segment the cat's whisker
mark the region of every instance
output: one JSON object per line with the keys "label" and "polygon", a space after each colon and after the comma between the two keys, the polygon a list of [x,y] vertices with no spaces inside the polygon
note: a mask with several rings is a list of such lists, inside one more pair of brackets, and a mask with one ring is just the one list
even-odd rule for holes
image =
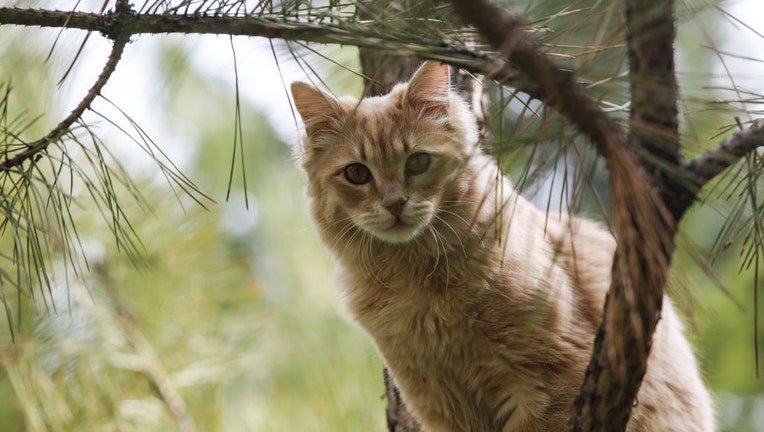
{"label": "cat's whisker", "polygon": [[352,232],[352,234],[345,243],[343,250],[343,259],[344,257],[344,252],[352,242],[353,238],[357,235],[359,230],[354,230],[355,226],[352,222],[348,222],[340,231],[338,235],[334,239],[330,248],[334,249],[338,246],[340,242],[347,234]]}
{"label": "cat's whisker", "polygon": [[366,242],[367,247],[366,248],[367,252],[365,266],[370,279],[380,285],[384,285],[385,282],[379,278],[378,274],[383,274],[384,272],[379,263],[375,258],[374,247],[375,238],[371,235],[365,232],[364,233],[364,238]]}
{"label": "cat's whisker", "polygon": [[[346,228],[345,233],[343,236],[348,233],[351,233],[344,246],[342,252],[341,258],[345,259],[346,252],[351,248],[350,254],[352,256],[360,256],[360,252],[363,246],[363,240],[366,233],[362,229],[358,228],[355,224],[351,222]],[[354,249],[350,247],[354,245]]]}
{"label": "cat's whisker", "polygon": [[358,257],[362,271],[365,276],[374,282],[379,283],[379,280],[373,267],[373,260],[374,256],[373,251],[373,237],[365,231],[359,230],[361,237],[359,241]]}
{"label": "cat's whisker", "polygon": [[[474,236],[474,238],[479,242],[481,249],[486,247],[484,240],[484,234],[481,234],[478,230],[475,223],[469,221],[462,216],[457,213],[441,208],[438,212],[449,214],[457,218],[465,224],[465,225]],[[461,244],[462,248],[465,252],[465,258],[467,255],[465,246],[462,242],[464,237],[459,235],[456,231],[454,227],[446,221],[443,217],[438,216],[438,218],[452,230],[459,240]]]}
{"label": "cat's whisker", "polygon": [[[450,223],[448,223],[445,219],[438,215],[435,215],[435,218],[439,221],[449,229],[450,229],[457,241],[462,251],[464,257],[467,258],[468,256],[466,249],[461,237]],[[446,249],[445,243],[446,239],[442,234],[438,234],[442,237],[444,244],[444,252]]]}
{"label": "cat's whisker", "polygon": [[437,233],[434,227],[433,228],[431,225],[426,228],[432,235],[435,243],[436,249],[436,258],[431,272],[427,274],[428,280],[432,275],[436,273],[438,268],[438,264],[440,263],[440,244]]}
{"label": "cat's whisker", "polygon": [[336,225],[347,222],[352,222],[352,217],[348,216],[344,217],[342,217],[335,220],[330,223],[327,227],[328,228],[330,228]]}
{"label": "cat's whisker", "polygon": [[[447,290],[450,282],[450,267],[448,257],[448,251],[446,247],[446,240],[433,226],[433,231],[436,236],[440,238],[440,241],[443,246],[443,252],[444,250],[443,256],[445,261],[446,275],[446,284],[443,291]],[[438,249],[438,255],[439,253],[439,247]]]}
{"label": "cat's whisker", "polygon": [[356,229],[350,239],[355,246],[358,246],[351,251],[350,258],[347,259],[357,261],[364,276],[371,277],[371,274],[368,270],[366,255],[367,241],[367,233],[360,229]]}
{"label": "cat's whisker", "polygon": [[440,203],[443,205],[461,204],[465,204],[473,206],[478,204],[479,202],[478,201],[470,200],[444,200]]}
{"label": "cat's whisker", "polygon": [[444,217],[440,216],[438,217],[443,223],[448,225],[449,227],[460,240],[466,239],[471,237],[478,241],[481,247],[485,247],[485,244],[483,240],[484,234],[482,234],[478,228],[478,226],[474,221],[470,221],[460,214],[441,207],[438,213],[445,214],[455,217],[460,222],[464,224],[464,228],[460,230],[463,234],[458,234],[453,224],[447,222]]}
{"label": "cat's whisker", "polygon": [[459,214],[458,213],[441,208],[438,213],[444,213],[449,214],[457,218],[462,222],[466,225],[464,226],[471,228],[471,229],[473,233],[477,233],[473,223],[471,223],[465,218]]}
{"label": "cat's whisker", "polygon": [[330,225],[331,226],[339,225],[341,222],[346,224],[340,229],[338,234],[336,235],[334,240],[331,246],[334,247],[347,233],[349,231],[355,226],[351,221],[338,221]]}
{"label": "cat's whisker", "polygon": [[361,254],[363,261],[363,265],[369,278],[376,282],[379,282],[375,269],[375,265],[373,249],[373,237],[364,231],[363,238],[363,245]]}

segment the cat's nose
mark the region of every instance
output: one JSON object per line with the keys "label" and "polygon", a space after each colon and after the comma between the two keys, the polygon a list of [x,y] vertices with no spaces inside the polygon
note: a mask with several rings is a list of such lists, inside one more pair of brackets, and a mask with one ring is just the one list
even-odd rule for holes
{"label": "cat's nose", "polygon": [[390,213],[396,218],[400,217],[402,213],[404,207],[408,199],[406,198],[400,198],[393,203],[385,206]]}

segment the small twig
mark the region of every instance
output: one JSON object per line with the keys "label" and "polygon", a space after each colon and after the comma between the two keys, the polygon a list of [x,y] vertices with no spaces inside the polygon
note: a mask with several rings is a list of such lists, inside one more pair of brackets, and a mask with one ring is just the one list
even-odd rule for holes
{"label": "small twig", "polygon": [[748,154],[760,147],[764,147],[764,119],[754,120],[748,128],[742,129],[741,123],[736,118],[736,123],[741,130],[724,140],[715,147],[707,151],[702,155],[689,162],[684,163],[675,167],[676,173],[673,177],[682,181],[667,182],[662,185],[661,194],[675,220],[680,220],[686,211],[696,200],[700,191],[704,185]]}
{"label": "small twig", "polygon": [[141,361],[140,366],[137,370],[154,386],[159,396],[175,422],[178,432],[198,432],[197,427],[177,386],[159,354],[152,343],[142,330],[135,314],[129,307],[120,294],[107,266],[100,264],[96,264],[93,269],[96,276],[115,306],[113,313],[99,315],[103,317],[103,324],[117,327],[126,337]]}
{"label": "small twig", "polygon": [[684,165],[684,169],[694,175],[699,187],[722,172],[727,168],[735,163],[747,154],[759,147],[764,147],[764,119],[758,119],[753,121],[749,127],[734,134],[721,142],[715,147],[709,150],[702,155]]}

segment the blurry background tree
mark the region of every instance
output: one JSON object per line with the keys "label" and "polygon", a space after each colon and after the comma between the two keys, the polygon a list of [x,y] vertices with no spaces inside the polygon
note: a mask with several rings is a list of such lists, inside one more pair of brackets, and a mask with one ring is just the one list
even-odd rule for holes
{"label": "blurry background tree", "polygon": [[[0,129],[2,156],[0,160],[0,295],[10,324],[4,328],[0,388],[8,402],[0,410],[1,430],[385,430],[381,365],[365,335],[344,319],[328,261],[306,221],[301,178],[288,145],[296,143],[296,122],[289,109],[285,82],[308,79],[339,94],[363,92],[357,49],[312,43],[334,43],[444,60],[498,80],[505,85],[486,84],[491,149],[505,164],[519,186],[542,207],[608,218],[608,193],[603,163],[578,129],[537,100],[534,86],[503,63],[488,46],[474,45],[475,34],[456,27],[451,9],[444,3],[417,2],[414,9],[390,1],[380,10],[369,9],[369,2],[148,1],[131,9],[154,20],[143,22],[125,8],[126,2],[85,2],[18,2],[22,9],[0,8]],[[764,385],[757,377],[757,289],[761,247],[761,153],[752,153],[705,189],[701,201],[683,218],[669,289],[687,314],[709,382],[718,396],[722,429],[751,432],[763,423]],[[732,48],[746,37],[763,43],[761,32],[738,5],[696,0],[677,5],[677,53],[683,153],[689,161],[757,118],[764,88],[754,68],[763,61],[756,50]],[[585,85],[612,117],[625,125],[629,110],[629,81],[622,2],[531,0],[503,4],[529,17],[525,33]],[[188,33],[248,34],[276,38],[268,40],[222,36],[169,35],[151,36],[136,33],[166,33],[173,29]],[[88,93],[92,99],[67,127],[55,126]],[[31,6],[91,12],[25,15]],[[120,24],[120,12],[136,27],[131,39]],[[73,28],[96,30],[114,39],[113,49],[107,38]],[[107,56],[112,58],[103,79],[97,78]]]}

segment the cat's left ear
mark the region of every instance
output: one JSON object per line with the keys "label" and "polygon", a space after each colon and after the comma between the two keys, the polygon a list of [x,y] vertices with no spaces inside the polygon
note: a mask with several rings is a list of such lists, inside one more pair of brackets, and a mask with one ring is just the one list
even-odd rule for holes
{"label": "cat's left ear", "polygon": [[450,79],[450,74],[448,65],[439,62],[431,61],[427,61],[416,71],[410,80],[405,98],[407,104],[417,112],[427,116],[433,116],[440,117],[448,115],[449,107]]}

